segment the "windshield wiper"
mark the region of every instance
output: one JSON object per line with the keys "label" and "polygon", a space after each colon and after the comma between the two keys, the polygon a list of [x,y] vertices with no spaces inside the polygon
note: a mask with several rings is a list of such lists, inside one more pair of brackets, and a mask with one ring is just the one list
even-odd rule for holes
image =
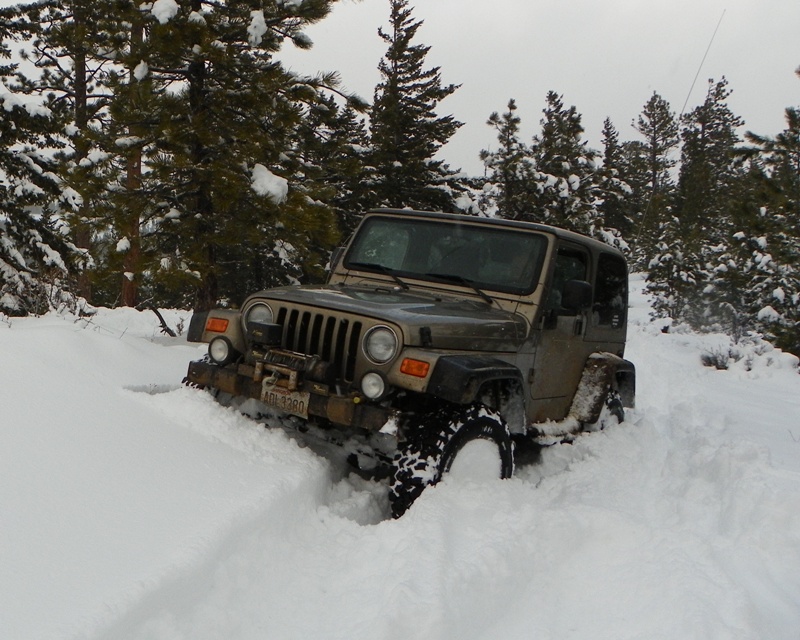
{"label": "windshield wiper", "polygon": [[395,274],[393,270],[388,267],[377,263],[357,262],[350,262],[347,266],[349,267],[364,268],[375,271],[390,276],[402,289],[407,290],[409,289],[409,285],[403,281],[400,277]]}
{"label": "windshield wiper", "polygon": [[497,301],[482,290],[472,281],[459,275],[454,274],[432,273],[425,273],[426,276],[437,278],[466,286],[472,289],[490,306]]}

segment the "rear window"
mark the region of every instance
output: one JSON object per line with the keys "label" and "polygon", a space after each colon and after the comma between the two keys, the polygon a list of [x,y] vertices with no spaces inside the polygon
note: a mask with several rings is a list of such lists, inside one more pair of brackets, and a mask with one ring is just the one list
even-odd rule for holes
{"label": "rear window", "polygon": [[618,328],[624,326],[628,297],[628,275],[625,261],[619,257],[611,254],[600,254],[598,264],[593,310],[596,324]]}

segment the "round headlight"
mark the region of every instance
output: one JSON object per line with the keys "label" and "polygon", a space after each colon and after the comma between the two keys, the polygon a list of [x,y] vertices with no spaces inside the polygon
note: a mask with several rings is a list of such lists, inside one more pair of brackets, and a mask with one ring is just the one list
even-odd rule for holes
{"label": "round headlight", "polygon": [[215,338],[209,343],[208,352],[210,359],[216,364],[222,366],[229,363],[234,358],[234,351],[230,342],[227,338],[220,336]]}
{"label": "round headlight", "polygon": [[397,337],[393,331],[387,327],[383,326],[378,326],[369,330],[365,336],[364,341],[364,350],[368,358],[378,364],[383,364],[391,360],[397,354],[398,342]]}
{"label": "round headlight", "polygon": [[379,398],[384,394],[386,387],[384,380],[378,373],[372,372],[365,374],[361,381],[361,389],[363,394],[368,398],[373,400]]}
{"label": "round headlight", "polygon": [[263,303],[255,303],[248,308],[245,312],[243,320],[244,320],[245,330],[248,323],[253,322],[268,324],[273,323],[273,313],[270,307]]}

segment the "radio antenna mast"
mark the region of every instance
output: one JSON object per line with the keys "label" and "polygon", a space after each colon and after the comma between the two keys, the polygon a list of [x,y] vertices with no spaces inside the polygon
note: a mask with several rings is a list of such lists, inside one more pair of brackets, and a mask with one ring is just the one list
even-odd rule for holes
{"label": "radio antenna mast", "polygon": [[[714,40],[726,12],[724,8],[706,49],[691,85],[685,101],[682,107],[678,120],[683,116],[692,92]],[[651,191],[645,210],[639,223],[639,229],[637,234],[631,245],[638,245],[644,226],[646,218],[650,208],[654,194],[652,190]]]}
{"label": "radio antenna mast", "polygon": [[726,12],[724,8],[723,11],[710,40],[691,85],[685,101],[682,107],[680,114],[682,116],[685,112],[686,107],[693,89],[702,69],[704,63],[713,43],[715,37]]}

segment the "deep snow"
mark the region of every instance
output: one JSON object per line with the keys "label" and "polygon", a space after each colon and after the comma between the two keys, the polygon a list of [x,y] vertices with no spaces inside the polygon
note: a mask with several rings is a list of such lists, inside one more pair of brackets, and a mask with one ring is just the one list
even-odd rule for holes
{"label": "deep snow", "polygon": [[[495,639],[800,639],[800,381],[794,357],[775,351],[750,356],[723,372],[700,365],[701,352],[727,346],[725,337],[662,331],[648,320],[646,301],[636,280],[627,356],[638,365],[638,405],[621,425],[546,449],[540,463],[520,468],[514,479],[481,484],[453,478],[428,491],[399,522],[390,520],[382,485],[342,474],[340,466],[300,446],[280,429],[268,430],[215,403],[206,393],[179,386],[188,361],[203,354],[203,348],[160,335],[154,313],[103,309],[89,321],[55,313],[42,318],[0,319],[0,634],[3,639],[221,639],[356,638]],[[164,312],[169,324],[188,323],[188,313]]]}

